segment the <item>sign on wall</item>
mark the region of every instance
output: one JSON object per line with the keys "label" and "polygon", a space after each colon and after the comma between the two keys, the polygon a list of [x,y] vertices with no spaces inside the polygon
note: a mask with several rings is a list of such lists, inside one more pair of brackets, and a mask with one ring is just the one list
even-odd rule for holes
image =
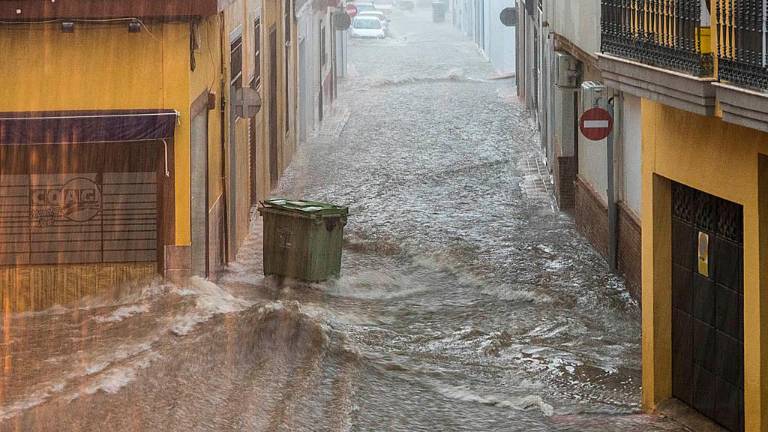
{"label": "sign on wall", "polygon": [[581,133],[587,138],[594,141],[599,141],[608,137],[612,131],[613,125],[613,118],[607,110],[598,107],[587,110],[581,117],[579,124]]}
{"label": "sign on wall", "polygon": [[157,257],[158,213],[157,177],[155,172],[140,172],[118,173],[106,172],[101,173],[9,175],[0,175],[0,265],[71,264],[128,262],[153,262]]}

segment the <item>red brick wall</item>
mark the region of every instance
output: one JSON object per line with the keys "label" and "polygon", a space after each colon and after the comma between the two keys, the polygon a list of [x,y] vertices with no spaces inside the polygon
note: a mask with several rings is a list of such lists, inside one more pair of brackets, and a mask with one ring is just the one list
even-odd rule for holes
{"label": "red brick wall", "polygon": [[608,225],[607,206],[589,184],[588,184],[578,175],[575,184],[575,217],[578,230],[584,235],[593,246],[603,257],[607,257],[608,253]]}
{"label": "red brick wall", "polygon": [[573,209],[575,205],[575,185],[577,166],[577,161],[575,157],[561,157],[557,157],[557,164],[555,164],[554,177],[555,189],[555,193],[559,208],[563,210]]}
{"label": "red brick wall", "polygon": [[[592,188],[592,187],[577,175],[575,185],[575,216],[577,228],[603,257],[608,258],[608,244],[609,238],[607,205]],[[639,301],[641,297],[641,227],[639,221],[624,203],[618,203],[618,241],[617,262],[619,272],[625,277],[627,289],[633,297]]]}
{"label": "red brick wall", "polygon": [[639,301],[641,297],[641,227],[640,222],[630,209],[621,201],[618,207],[618,252],[617,261],[619,270],[625,277],[627,283],[627,287],[633,297]]}

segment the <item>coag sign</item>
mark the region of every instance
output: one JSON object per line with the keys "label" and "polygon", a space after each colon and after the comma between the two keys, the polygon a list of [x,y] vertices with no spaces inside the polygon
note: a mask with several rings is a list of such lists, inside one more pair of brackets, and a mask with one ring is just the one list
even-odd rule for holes
{"label": "coag sign", "polygon": [[100,213],[102,206],[102,196],[98,185],[87,178],[74,178],[60,188],[40,188],[32,190],[31,195],[35,218],[39,224],[44,225],[47,219],[48,224],[53,223],[56,218],[63,218],[76,222],[88,222]]}

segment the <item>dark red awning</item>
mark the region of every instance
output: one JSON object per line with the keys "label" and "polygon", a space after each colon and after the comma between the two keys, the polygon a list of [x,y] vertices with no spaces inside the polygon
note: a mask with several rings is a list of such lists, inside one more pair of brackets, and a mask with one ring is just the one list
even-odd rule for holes
{"label": "dark red awning", "polygon": [[58,19],[80,19],[149,18],[166,18],[170,19],[194,17],[205,17],[214,15],[223,10],[233,0],[77,0],[63,1],[21,0],[0,0],[0,20],[27,21]]}
{"label": "dark red awning", "polygon": [[110,142],[155,141],[173,138],[179,114],[173,110],[116,110],[112,111],[72,111],[0,113],[0,145],[29,145]]}

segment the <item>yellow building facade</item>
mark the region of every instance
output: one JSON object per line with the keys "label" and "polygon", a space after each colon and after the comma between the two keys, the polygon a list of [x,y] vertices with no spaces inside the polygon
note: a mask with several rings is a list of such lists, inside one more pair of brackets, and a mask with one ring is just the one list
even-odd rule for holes
{"label": "yellow building facade", "polygon": [[[603,11],[602,52],[598,55],[603,79],[609,87],[641,98],[642,139],[642,287],[643,407],[649,411],[668,408],[678,401],[729,431],[768,431],[768,213],[768,79],[763,30],[767,18],[759,5],[720,0],[706,2],[683,0],[677,14],[642,3],[632,10],[607,6]],[[743,17],[755,17],[755,26],[744,26]]]}
{"label": "yellow building facade", "polygon": [[[144,283],[158,274],[179,282],[192,275],[215,278],[226,263],[233,260],[249,230],[252,207],[271,192],[295,149],[292,94],[295,53],[289,39],[294,31],[291,0],[179,1],[130,3],[106,0],[101,8],[80,9],[78,3],[43,5],[30,1],[28,9],[0,10],[0,49],[5,59],[0,65],[0,236],[0,289],[4,310],[40,309],[91,295],[108,293],[126,284]],[[239,98],[255,89],[264,103],[254,118],[238,110]]]}
{"label": "yellow building facade", "polygon": [[743,362],[744,420],[747,431],[768,431],[767,349],[768,311],[767,291],[768,217],[768,134],[752,129],[727,123],[718,118],[703,117],[644,99],[643,104],[643,368],[643,401],[646,408],[653,411],[660,403],[673,397],[673,352],[676,347],[672,340],[673,316],[673,280],[675,260],[673,256],[673,182],[737,204],[743,208],[743,358],[730,358],[734,362]]}

